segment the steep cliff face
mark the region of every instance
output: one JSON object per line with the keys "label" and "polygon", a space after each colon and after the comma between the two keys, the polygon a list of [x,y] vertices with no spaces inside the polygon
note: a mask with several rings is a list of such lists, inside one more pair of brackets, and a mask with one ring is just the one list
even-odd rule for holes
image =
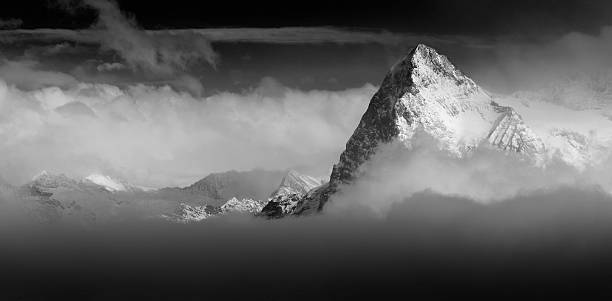
{"label": "steep cliff face", "polygon": [[523,153],[535,160],[543,154],[545,148],[542,142],[524,122],[520,115],[511,107],[498,105],[488,93],[460,71],[444,56],[439,54],[433,49],[422,44],[417,46],[405,57],[392,67],[374,96],[355,131],[346,144],[346,149],[341,155],[339,161],[333,168],[329,183],[309,192],[297,204],[295,214],[307,214],[321,210],[331,195],[335,193],[339,185],[351,183],[362,172],[361,167],[373,156],[380,145],[394,142],[400,144],[408,151],[413,148],[414,138],[417,133],[422,133],[432,138],[438,149],[458,158],[464,157],[484,143],[503,151]]}

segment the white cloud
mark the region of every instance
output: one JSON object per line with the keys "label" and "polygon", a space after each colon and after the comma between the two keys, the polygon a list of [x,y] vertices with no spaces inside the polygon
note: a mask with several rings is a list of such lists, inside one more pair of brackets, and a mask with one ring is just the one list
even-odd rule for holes
{"label": "white cloud", "polygon": [[85,176],[94,172],[118,175],[134,183],[149,186],[186,185],[210,172],[232,169],[249,169],[257,167],[280,169],[299,165],[319,167],[324,170],[336,161],[345,141],[352,132],[375,89],[372,85],[341,91],[300,91],[265,82],[260,88],[243,94],[222,93],[206,98],[196,98],[169,88],[138,85],[122,89],[111,85],[93,84],[79,84],[69,88],[50,87],[24,91],[1,82],[0,88],[0,168],[8,181],[25,182],[42,169],[77,176]]}
{"label": "white cloud", "polygon": [[610,181],[610,160],[583,170],[579,170],[563,163],[559,160],[554,160],[545,167],[537,167],[518,155],[481,147],[467,158],[456,158],[436,149],[435,143],[423,136],[415,138],[415,147],[409,151],[402,145],[393,144],[382,146],[373,158],[361,168],[362,175],[354,182],[340,187],[340,193],[333,196],[326,209],[333,214],[363,208],[384,217],[393,206],[419,193],[430,192],[441,195],[464,198],[483,204],[497,203],[518,197],[527,196],[539,191],[549,191],[566,187],[570,187],[582,190],[590,190],[594,188],[598,191],[612,193],[612,181]]}

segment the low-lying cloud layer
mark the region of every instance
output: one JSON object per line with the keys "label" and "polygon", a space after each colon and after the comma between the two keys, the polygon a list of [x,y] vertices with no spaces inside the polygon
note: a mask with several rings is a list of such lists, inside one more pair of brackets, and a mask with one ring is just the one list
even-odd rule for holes
{"label": "low-lying cloud layer", "polygon": [[529,197],[537,191],[555,190],[564,187],[570,187],[611,193],[612,189],[609,173],[610,161],[581,170],[554,159],[545,166],[536,166],[532,160],[520,154],[508,153],[483,146],[464,158],[456,158],[443,151],[438,151],[435,143],[428,138],[417,135],[412,142],[414,147],[408,151],[405,146],[397,144],[383,145],[378,151],[362,168],[362,175],[353,183],[341,186],[340,193],[334,195],[326,211],[331,212],[342,212],[360,209],[373,213],[378,216],[387,216],[395,204],[400,203],[408,197],[427,191],[432,193],[468,199],[473,203],[488,204],[504,202],[522,196]]}
{"label": "low-lying cloud layer", "polygon": [[268,169],[282,169],[299,166],[310,168],[321,175],[326,174],[342,149],[342,142],[348,138],[375,89],[372,85],[341,91],[301,91],[287,88],[272,79],[265,79],[258,88],[242,93],[220,93],[207,98],[196,98],[169,88],[138,85],[123,89],[111,85],[78,83],[69,88],[51,87],[25,91],[0,81],[0,151],[2,175],[10,182],[17,184],[27,181],[42,170],[82,177],[94,172],[115,175],[141,185],[154,187],[189,184],[211,172],[260,167]]}
{"label": "low-lying cloud layer", "polygon": [[380,219],[342,213],[311,217],[268,221],[235,216],[213,219],[197,224],[180,225],[152,222],[130,222],[86,229],[57,226],[34,227],[0,221],[0,237],[5,245],[0,251],[0,259],[4,272],[0,274],[0,295],[9,299],[32,299],[39,297],[94,299],[195,298],[267,300],[300,299],[371,299],[404,296],[456,296],[511,297],[558,294],[569,295],[583,293],[607,292],[609,285],[606,275],[610,268],[612,201],[609,196],[592,190],[558,189],[517,197],[495,205],[479,205],[466,198],[442,196],[434,193],[419,193],[395,205],[389,215]]}

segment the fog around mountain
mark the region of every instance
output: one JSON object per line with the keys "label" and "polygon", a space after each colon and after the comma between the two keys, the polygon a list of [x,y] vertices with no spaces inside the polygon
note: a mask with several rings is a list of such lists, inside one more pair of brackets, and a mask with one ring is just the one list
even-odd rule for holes
{"label": "fog around mountain", "polygon": [[367,28],[313,27],[144,29],[113,0],[60,1],[58,9],[71,13],[84,9],[95,14],[95,22],[83,28],[21,28],[20,19],[0,19],[0,265],[0,298],[15,299],[166,299],[391,299],[395,293],[407,298],[440,293],[475,294],[491,299],[556,293],[571,297],[578,291],[608,291],[612,229],[612,30],[607,25],[594,32],[575,31],[533,36],[502,34],[452,34],[381,31]]}

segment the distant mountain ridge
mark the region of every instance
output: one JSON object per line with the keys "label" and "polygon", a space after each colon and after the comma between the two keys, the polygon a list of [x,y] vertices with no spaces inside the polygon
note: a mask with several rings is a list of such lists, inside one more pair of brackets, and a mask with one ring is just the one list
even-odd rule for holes
{"label": "distant mountain ridge", "polygon": [[266,200],[271,192],[276,188],[285,175],[287,171],[271,171],[258,169],[247,171],[230,171],[219,173],[212,173],[191,185],[181,188],[164,188],[159,191],[162,193],[187,193],[199,200],[212,205],[220,205],[232,198],[262,200]]}
{"label": "distant mountain ridge", "polygon": [[233,197],[220,206],[214,206],[210,204],[200,205],[195,206],[184,203],[180,203],[173,214],[162,216],[167,219],[176,222],[185,223],[201,221],[214,216],[236,212],[268,217],[279,217],[291,212],[296,204],[293,200],[301,198],[309,191],[322,184],[321,180],[305,175],[303,175],[293,170],[288,170],[282,179],[270,196],[259,200],[248,198],[244,198],[240,199]]}

